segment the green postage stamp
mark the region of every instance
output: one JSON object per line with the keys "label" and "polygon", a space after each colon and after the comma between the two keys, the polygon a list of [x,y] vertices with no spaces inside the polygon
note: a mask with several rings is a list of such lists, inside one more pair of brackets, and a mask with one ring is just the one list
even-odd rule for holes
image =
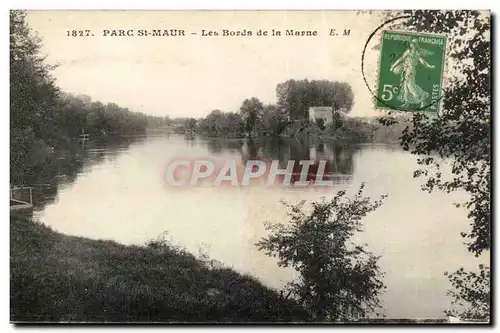
{"label": "green postage stamp", "polygon": [[421,111],[437,113],[442,101],[442,83],[446,45],[446,37],[439,35],[390,31],[383,31],[377,97],[377,108],[390,109],[404,111]]}

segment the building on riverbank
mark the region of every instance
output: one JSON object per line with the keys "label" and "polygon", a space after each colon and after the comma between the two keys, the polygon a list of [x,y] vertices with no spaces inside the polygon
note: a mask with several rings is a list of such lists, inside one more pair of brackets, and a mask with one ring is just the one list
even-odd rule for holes
{"label": "building on riverbank", "polygon": [[332,107],[324,106],[314,106],[309,108],[309,120],[314,122],[322,118],[325,124],[332,123],[333,115],[333,109]]}
{"label": "building on riverbank", "polygon": [[[320,119],[323,119],[324,123],[327,124],[332,123],[333,119],[333,108],[330,106],[313,106],[309,108],[309,120],[313,122],[315,122]],[[343,109],[337,111],[337,112],[341,117],[345,117],[347,116]]]}

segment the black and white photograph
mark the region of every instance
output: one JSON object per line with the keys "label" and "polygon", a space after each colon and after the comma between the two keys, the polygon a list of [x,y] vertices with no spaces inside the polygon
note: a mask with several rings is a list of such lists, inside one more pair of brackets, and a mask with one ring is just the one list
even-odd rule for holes
{"label": "black and white photograph", "polygon": [[491,251],[493,246],[491,221],[492,99],[492,12],[485,10],[55,10],[10,9],[9,14],[9,128],[10,176],[9,272],[10,324],[66,323],[249,324],[443,324],[492,325]]}

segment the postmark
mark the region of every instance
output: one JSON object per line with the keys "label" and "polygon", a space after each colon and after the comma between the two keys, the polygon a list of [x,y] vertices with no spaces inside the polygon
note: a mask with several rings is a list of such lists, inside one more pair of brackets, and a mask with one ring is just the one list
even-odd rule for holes
{"label": "postmark", "polygon": [[442,98],[442,90],[446,44],[446,36],[396,31],[383,31],[381,45],[378,83],[376,104],[376,108],[403,111],[420,111],[438,114]]}

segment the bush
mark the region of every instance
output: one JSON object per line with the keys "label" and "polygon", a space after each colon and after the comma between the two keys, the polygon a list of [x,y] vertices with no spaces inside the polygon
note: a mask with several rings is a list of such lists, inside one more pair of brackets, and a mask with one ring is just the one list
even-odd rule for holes
{"label": "bush", "polygon": [[361,218],[380,207],[385,196],[371,204],[370,198],[362,196],[363,184],[353,198],[346,198],[346,191],[339,191],[332,201],[314,202],[310,213],[303,212],[301,205],[287,205],[291,221],[287,225],[282,224],[268,225],[271,234],[255,244],[268,255],[278,257],[280,266],[291,267],[300,273],[300,278],[287,286],[287,293],[297,300],[311,315],[314,320],[324,320],[343,321],[365,317],[368,312],[380,306],[378,296],[385,287],[381,280],[382,274],[379,270],[378,257],[369,252],[362,246],[352,243],[351,238],[356,232],[361,231]]}

